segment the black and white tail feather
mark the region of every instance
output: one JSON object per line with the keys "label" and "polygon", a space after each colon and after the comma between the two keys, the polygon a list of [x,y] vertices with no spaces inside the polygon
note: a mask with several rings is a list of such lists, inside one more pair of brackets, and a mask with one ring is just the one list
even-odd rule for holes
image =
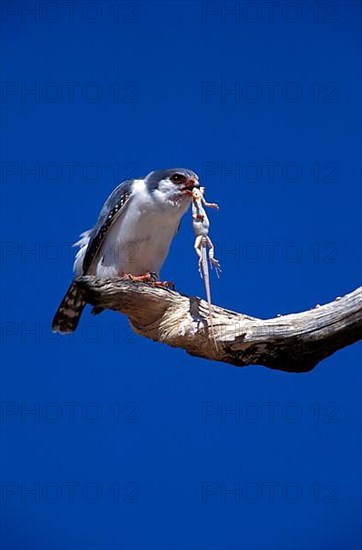
{"label": "black and white tail feather", "polygon": [[[130,196],[130,188],[133,180],[127,180],[122,183],[114,190],[105,203],[100,213],[96,226],[92,229],[84,232],[80,235],[80,239],[73,245],[79,247],[74,264],[75,277],[88,274],[95,274],[94,267],[97,264],[98,254],[110,227],[118,218]],[[52,329],[55,332],[66,333],[75,332],[83,310],[86,304],[83,293],[79,286],[73,281],[69,287],[55,314],[52,324]]]}
{"label": "black and white tail feather", "polygon": [[52,325],[52,329],[54,332],[67,333],[74,332],[76,329],[80,319],[83,310],[86,304],[84,300],[82,291],[76,283],[72,282],[65,295],[54,317]]}
{"label": "black and white tail feather", "polygon": [[[52,330],[55,332],[66,333],[74,332],[76,329],[80,319],[83,310],[86,304],[81,290],[76,283],[72,282],[60,304],[54,317],[52,325]],[[82,274],[83,270],[83,263],[92,231],[90,230],[81,234],[79,239],[73,246],[79,246],[74,263],[74,270],[76,275]]]}

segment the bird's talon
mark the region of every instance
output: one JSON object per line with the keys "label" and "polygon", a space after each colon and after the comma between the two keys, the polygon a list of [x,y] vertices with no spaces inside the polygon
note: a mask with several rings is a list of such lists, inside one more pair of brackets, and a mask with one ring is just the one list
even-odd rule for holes
{"label": "bird's talon", "polygon": [[149,272],[142,275],[134,275],[127,273],[121,272],[121,278],[126,280],[130,280],[134,282],[140,282],[144,283],[163,288],[168,288],[173,290],[175,287],[174,283],[169,281],[157,281],[157,273]]}
{"label": "bird's talon", "polygon": [[150,282],[154,282],[157,280],[157,276],[155,273],[151,273],[149,272],[142,275],[134,275],[127,273],[121,272],[121,278],[128,280],[130,280],[136,282],[144,282],[146,283]]}
{"label": "bird's talon", "polygon": [[153,285],[153,286],[157,286],[163,288],[174,290],[175,288],[175,286],[173,282],[167,281],[154,281],[149,283]]}

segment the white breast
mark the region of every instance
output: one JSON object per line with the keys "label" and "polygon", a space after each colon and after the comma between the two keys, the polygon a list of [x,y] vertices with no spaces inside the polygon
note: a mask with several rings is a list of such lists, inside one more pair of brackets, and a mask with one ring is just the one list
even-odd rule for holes
{"label": "white breast", "polygon": [[134,185],[134,190],[124,212],[114,224],[107,235],[100,251],[100,259],[97,266],[97,275],[103,277],[117,276],[123,273],[128,273],[136,275],[141,275],[147,272],[154,272],[159,275],[161,267],[167,255],[171,242],[177,230],[182,216],[188,208],[190,201],[186,199],[176,203],[166,199],[162,194],[150,194],[143,180],[138,180]]}

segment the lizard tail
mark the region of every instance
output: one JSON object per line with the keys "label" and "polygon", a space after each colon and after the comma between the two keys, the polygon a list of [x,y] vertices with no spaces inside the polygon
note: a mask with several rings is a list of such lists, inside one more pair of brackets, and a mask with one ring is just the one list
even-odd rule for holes
{"label": "lizard tail", "polygon": [[208,304],[209,316],[209,324],[211,336],[213,342],[216,350],[218,350],[218,346],[215,334],[215,331],[212,317],[211,296],[210,286],[209,273],[207,256],[206,247],[202,245],[201,255],[202,253],[202,262],[201,262],[203,269],[203,276],[205,284],[206,295]]}

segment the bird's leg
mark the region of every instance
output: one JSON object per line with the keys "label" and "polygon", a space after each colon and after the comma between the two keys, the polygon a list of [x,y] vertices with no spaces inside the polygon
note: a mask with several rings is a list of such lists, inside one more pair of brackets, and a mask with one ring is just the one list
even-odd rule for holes
{"label": "bird's leg", "polygon": [[175,289],[175,285],[173,282],[169,281],[152,281],[148,283],[152,285],[153,286],[157,286],[163,288],[174,290]]}
{"label": "bird's leg", "polygon": [[164,288],[169,288],[173,289],[175,287],[174,283],[167,281],[158,281],[158,275],[153,272],[148,272],[142,275],[135,275],[127,273],[121,272],[121,278],[122,278],[136,282],[141,282],[151,284],[154,286],[158,286]]}
{"label": "bird's leg", "polygon": [[142,275],[135,275],[128,273],[121,272],[121,278],[134,281],[135,282],[152,282],[157,280],[157,275],[153,273],[148,272]]}

